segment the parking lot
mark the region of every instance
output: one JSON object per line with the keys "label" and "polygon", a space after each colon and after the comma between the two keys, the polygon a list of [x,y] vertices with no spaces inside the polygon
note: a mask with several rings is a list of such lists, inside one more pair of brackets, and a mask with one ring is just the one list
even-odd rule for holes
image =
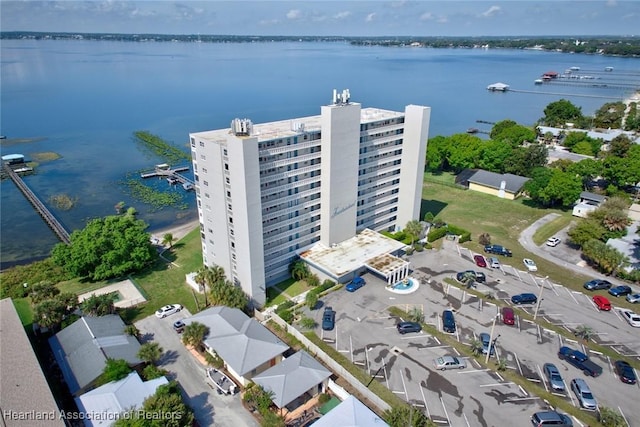
{"label": "parking lot", "polygon": [[[544,401],[503,379],[498,373],[484,370],[473,358],[467,359],[467,369],[440,371],[433,368],[433,359],[443,355],[457,355],[454,349],[441,343],[436,337],[424,332],[399,335],[394,325],[401,319],[390,317],[388,308],[395,305],[408,312],[413,308],[422,309],[426,321],[441,330],[441,313],[445,308],[455,311],[457,328],[455,336],[458,341],[468,344],[482,332],[490,333],[493,325],[497,356],[506,361],[507,368],[544,387],[549,387],[542,373],[543,363],[552,362],[559,368],[567,386],[572,378],[585,377],[579,370],[558,358],[557,353],[560,345],[567,345],[585,352],[603,368],[603,375],[597,378],[586,378],[600,404],[621,412],[630,425],[640,425],[640,415],[634,410],[640,391],[639,386],[623,384],[613,372],[613,360],[588,350],[571,332],[579,325],[589,325],[596,333],[594,341],[619,349],[622,354],[640,355],[640,332],[626,323],[615,311],[599,312],[588,295],[572,291],[528,272],[510,273],[508,265],[503,265],[504,270],[482,269],[487,275],[487,285],[479,284],[477,290],[509,303],[512,295],[528,291],[543,296],[535,314],[536,306],[515,306],[516,322],[513,327],[502,324],[497,306],[443,281],[461,271],[476,268],[470,257],[460,253],[454,245],[439,251],[418,253],[408,258],[413,268],[412,276],[422,281],[417,292],[406,295],[395,294],[385,289],[385,283],[371,274],[364,275],[368,285],[353,293],[342,290],[328,295],[322,301],[337,312],[335,330],[318,332],[325,340],[404,400],[422,409],[439,424],[452,426],[501,425],[508,419],[515,425],[526,425],[531,413],[548,408]],[[521,309],[566,330],[566,337],[517,316]],[[571,392],[563,392],[567,401],[577,405],[575,397]],[[319,323],[322,313],[320,308],[310,313]],[[575,419],[574,425],[582,425]]]}

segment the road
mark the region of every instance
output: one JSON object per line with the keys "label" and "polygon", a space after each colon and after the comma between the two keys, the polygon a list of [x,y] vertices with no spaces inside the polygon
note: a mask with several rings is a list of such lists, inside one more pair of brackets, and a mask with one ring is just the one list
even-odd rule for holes
{"label": "road", "polygon": [[170,380],[177,380],[181,387],[186,404],[193,409],[197,422],[201,427],[216,426],[234,427],[241,426],[255,427],[259,425],[251,415],[242,405],[239,394],[234,396],[218,395],[205,377],[205,367],[196,360],[180,341],[180,335],[176,334],[172,327],[174,321],[192,316],[186,309],[180,312],[162,319],[157,318],[152,315],[135,323],[141,334],[141,343],[150,342],[157,342],[164,350],[163,356],[159,363],[159,367],[168,371]]}

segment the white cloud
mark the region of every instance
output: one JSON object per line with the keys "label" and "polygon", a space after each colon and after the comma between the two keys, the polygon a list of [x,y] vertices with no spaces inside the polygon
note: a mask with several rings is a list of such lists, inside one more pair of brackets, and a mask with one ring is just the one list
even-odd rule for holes
{"label": "white cloud", "polygon": [[430,12],[426,12],[422,14],[419,19],[421,21],[430,21],[435,19],[435,16]]}
{"label": "white cloud", "polygon": [[480,14],[481,16],[486,17],[490,17],[495,15],[501,11],[501,8],[498,6],[491,6],[490,8]]}
{"label": "white cloud", "polygon": [[447,16],[440,16],[439,18],[438,16],[437,22],[442,24],[450,22]]}
{"label": "white cloud", "polygon": [[366,22],[373,22],[375,18],[376,14],[375,11],[374,13],[370,13],[366,16],[365,21]]}
{"label": "white cloud", "polygon": [[391,7],[394,8],[400,8],[404,7],[407,3],[407,1],[405,0],[398,0],[400,1],[395,1],[391,3]]}
{"label": "white cloud", "polygon": [[607,0],[606,5],[610,7],[614,7],[617,6],[617,0]]}
{"label": "white cloud", "polygon": [[302,12],[298,9],[293,9],[288,12],[287,11],[286,17],[289,19],[293,20],[300,19],[302,16]]}
{"label": "white cloud", "polygon": [[266,20],[261,20],[259,21],[259,25],[266,26],[277,25],[281,22],[277,19],[264,19]]}
{"label": "white cloud", "polygon": [[333,18],[339,20],[345,19],[352,15],[350,11],[343,11],[334,15]]}

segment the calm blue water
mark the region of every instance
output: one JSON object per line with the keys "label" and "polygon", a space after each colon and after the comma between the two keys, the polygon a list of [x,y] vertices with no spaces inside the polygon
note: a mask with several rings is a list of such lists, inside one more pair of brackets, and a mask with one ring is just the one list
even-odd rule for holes
{"label": "calm blue water", "polygon": [[[187,149],[188,132],[227,127],[234,117],[245,117],[260,122],[317,114],[330,101],[333,89],[350,88],[352,100],[370,106],[401,111],[407,103],[432,106],[431,136],[463,132],[470,127],[489,128],[475,123],[477,119],[496,121],[508,118],[530,125],[543,115],[545,105],[564,97],[591,114],[606,101],[620,99],[632,89],[556,87],[552,90],[569,94],[582,93],[610,97],[610,99],[522,93],[489,93],[485,86],[501,81],[516,89],[543,91],[550,88],[535,86],[532,81],[550,69],[561,72],[572,66],[580,66],[583,72],[593,71],[593,75],[640,87],[640,60],[529,51],[355,47],[341,43],[261,43],[233,44],[137,43],[78,41],[1,41],[1,134],[10,138],[30,138],[29,142],[1,145],[2,153],[30,154],[53,151],[63,156],[60,160],[40,164],[36,174],[25,179],[34,192],[46,202],[52,195],[64,193],[79,200],[71,211],[51,210],[69,230],[82,228],[87,219],[115,213],[113,206],[121,200],[136,208],[152,230],[197,217],[193,194],[186,196],[190,208],[186,211],[171,209],[156,211],[128,197],[119,183],[128,173],[153,166],[160,160],[142,152],[133,141],[132,132],[145,129]],[[1,182],[1,265],[47,256],[56,239],[11,182]],[[614,67],[614,73],[603,73],[605,65]]]}

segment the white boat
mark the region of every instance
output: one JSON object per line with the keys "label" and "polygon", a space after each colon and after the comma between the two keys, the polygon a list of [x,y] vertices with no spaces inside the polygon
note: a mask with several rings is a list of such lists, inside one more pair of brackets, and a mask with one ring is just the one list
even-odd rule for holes
{"label": "white boat", "polygon": [[534,84],[542,84],[543,82],[543,80],[541,79],[536,79],[535,81],[534,79]]}
{"label": "white boat", "polygon": [[213,368],[207,368],[207,378],[215,385],[217,389],[219,394],[234,395],[238,390],[238,388],[234,382],[226,375],[221,371],[217,369]]}

